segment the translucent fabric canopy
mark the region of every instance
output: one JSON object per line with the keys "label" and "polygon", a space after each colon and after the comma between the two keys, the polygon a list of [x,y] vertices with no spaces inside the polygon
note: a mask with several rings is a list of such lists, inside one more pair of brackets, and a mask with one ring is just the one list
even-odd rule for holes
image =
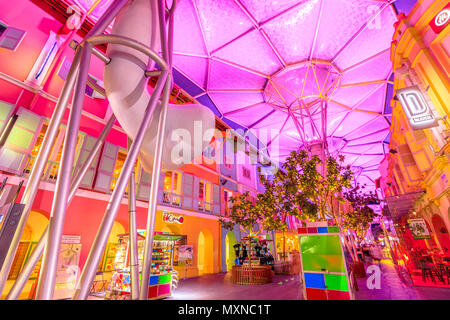
{"label": "translucent fabric canopy", "polygon": [[[221,119],[235,127],[242,127],[256,135],[265,145],[277,146],[269,149],[271,157],[282,163],[290,151],[319,138],[316,133],[320,131],[321,121],[325,118],[327,141],[330,152],[344,154],[346,163],[352,165],[360,183],[367,184],[370,189],[374,187],[374,182],[379,176],[378,165],[388,151],[390,116],[390,100],[392,64],[390,60],[390,44],[394,31],[396,13],[389,1],[375,0],[178,0],[175,19],[173,63],[175,70],[183,76],[184,81],[178,84],[203,104],[208,105]],[[110,1],[103,0],[100,7],[92,12],[94,21],[104,10]],[[77,0],[78,4],[86,10],[95,1]],[[326,115],[320,112],[321,105],[326,109]]]}

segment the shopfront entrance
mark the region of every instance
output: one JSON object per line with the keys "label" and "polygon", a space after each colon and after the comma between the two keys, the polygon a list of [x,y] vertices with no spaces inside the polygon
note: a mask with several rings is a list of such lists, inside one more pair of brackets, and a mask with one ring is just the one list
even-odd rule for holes
{"label": "shopfront entrance", "polygon": [[237,243],[236,237],[232,231],[228,231],[226,237],[225,243],[225,247],[226,261],[227,271],[230,271],[233,265],[234,265],[234,261],[236,258],[236,254],[233,246]]}
{"label": "shopfront entrance", "polygon": [[438,241],[440,245],[442,250],[444,251],[444,255],[449,256],[450,254],[450,237],[447,229],[443,220],[439,215],[435,214],[434,214],[432,218],[432,222],[436,235]]}
{"label": "shopfront entrance", "polygon": [[211,273],[213,273],[213,238],[211,233],[208,229],[204,229],[199,233],[198,240],[198,258],[197,262],[198,270],[198,274],[201,275]]}

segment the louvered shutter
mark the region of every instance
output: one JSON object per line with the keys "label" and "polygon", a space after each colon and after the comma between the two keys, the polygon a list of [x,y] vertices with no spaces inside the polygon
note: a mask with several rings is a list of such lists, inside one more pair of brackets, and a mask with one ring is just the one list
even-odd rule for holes
{"label": "louvered shutter", "polygon": [[31,152],[41,128],[42,120],[40,116],[24,108],[20,108],[17,114],[18,117],[3,147],[0,151],[0,169],[16,174],[21,175],[28,160],[28,156]]}
{"label": "louvered shutter", "polygon": [[105,142],[105,145],[103,146],[103,150],[99,165],[97,177],[95,183],[94,189],[103,192],[108,193],[110,192],[113,175],[116,160],[118,155],[119,147],[108,142]]}
{"label": "louvered shutter", "polygon": [[194,182],[194,178],[193,174],[183,173],[182,180],[182,208],[185,209],[193,209],[194,207],[193,198]]}

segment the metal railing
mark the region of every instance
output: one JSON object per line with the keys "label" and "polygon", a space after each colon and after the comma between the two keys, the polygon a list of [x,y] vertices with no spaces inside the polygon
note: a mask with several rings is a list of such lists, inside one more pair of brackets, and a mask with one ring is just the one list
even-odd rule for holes
{"label": "metal railing", "polygon": [[163,191],[163,195],[162,204],[172,206],[181,208],[182,204],[182,197],[181,195],[165,191]]}
{"label": "metal railing", "polygon": [[211,203],[204,201],[198,201],[198,210],[203,212],[212,213],[212,203]]}

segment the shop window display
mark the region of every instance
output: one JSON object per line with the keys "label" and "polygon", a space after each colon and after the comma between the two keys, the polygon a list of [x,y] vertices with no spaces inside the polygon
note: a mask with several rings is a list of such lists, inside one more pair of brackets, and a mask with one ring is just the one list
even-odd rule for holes
{"label": "shop window display", "polygon": [[[158,299],[170,296],[174,287],[174,283],[178,278],[178,274],[173,265],[179,265],[179,248],[186,243],[186,236],[159,232],[155,232],[153,244],[152,260],[149,283],[148,299]],[[112,300],[128,300],[130,297],[131,275],[130,277],[129,238],[128,234],[118,235],[118,243],[115,247],[114,268],[115,271],[111,279],[106,292],[105,299]],[[139,272],[142,271],[145,237],[145,231],[138,231],[138,250]]]}

